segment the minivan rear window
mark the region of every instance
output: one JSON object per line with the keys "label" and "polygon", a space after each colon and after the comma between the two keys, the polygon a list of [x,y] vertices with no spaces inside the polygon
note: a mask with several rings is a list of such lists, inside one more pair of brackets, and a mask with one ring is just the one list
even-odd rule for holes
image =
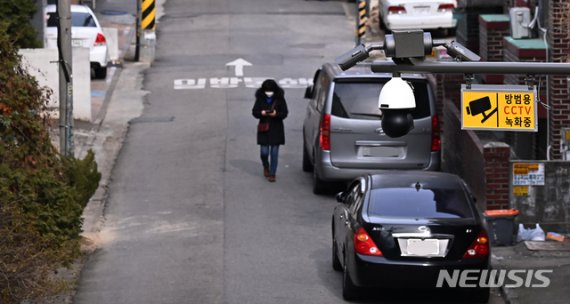
{"label": "minivan rear window", "polygon": [[[364,119],[377,120],[381,118],[381,112],[378,107],[378,99],[381,89],[388,79],[369,79],[365,80],[361,79],[356,80],[352,79],[348,80],[339,80],[335,81],[331,114],[339,117],[357,119]],[[430,105],[427,84],[425,81],[417,80],[409,80],[414,88],[414,93],[416,101],[416,108],[410,112],[415,119],[424,118],[430,116]]]}
{"label": "minivan rear window", "polygon": [[384,188],[372,190],[368,210],[370,216],[405,218],[434,219],[467,218],[473,218],[473,212],[471,208],[465,192],[460,189],[449,188],[437,189],[431,189],[423,188],[418,190],[414,187],[407,187],[405,188]]}

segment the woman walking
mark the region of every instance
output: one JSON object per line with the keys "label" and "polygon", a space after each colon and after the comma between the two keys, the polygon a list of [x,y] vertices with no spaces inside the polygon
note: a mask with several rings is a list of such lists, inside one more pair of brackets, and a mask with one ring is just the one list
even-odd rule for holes
{"label": "woman walking", "polygon": [[252,115],[259,120],[257,135],[257,144],[260,145],[260,155],[263,167],[263,175],[271,182],[275,182],[278,162],[279,146],[285,144],[284,126],[283,121],[288,116],[288,110],[283,90],[273,79],[266,79],[255,93],[255,103],[252,110]]}

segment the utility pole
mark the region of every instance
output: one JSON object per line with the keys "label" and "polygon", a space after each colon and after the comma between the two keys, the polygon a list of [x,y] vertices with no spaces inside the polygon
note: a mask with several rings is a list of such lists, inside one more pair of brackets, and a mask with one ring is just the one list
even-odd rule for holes
{"label": "utility pole", "polygon": [[141,1],[143,0],[135,0],[137,5],[136,6],[136,41],[135,50],[134,61],[137,62],[140,60],[140,44],[141,30],[142,32],[141,25]]}
{"label": "utility pole", "polygon": [[71,31],[71,13],[70,0],[57,0],[56,11],[58,19],[58,53],[59,75],[59,119],[60,141],[60,154],[69,157],[74,156],[73,137],[73,101],[72,62]]}
{"label": "utility pole", "polygon": [[44,12],[41,8],[45,7],[47,3],[46,0],[35,0],[36,7],[39,8],[34,15],[32,20],[32,24],[35,29],[37,33],[37,38],[39,42],[40,40],[40,47],[44,47],[45,20]]}

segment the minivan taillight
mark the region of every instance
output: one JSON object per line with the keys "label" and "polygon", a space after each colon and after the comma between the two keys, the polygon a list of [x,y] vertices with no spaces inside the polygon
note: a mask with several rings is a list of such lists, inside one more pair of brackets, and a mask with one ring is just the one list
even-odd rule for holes
{"label": "minivan taillight", "polygon": [[464,255],[464,258],[478,258],[487,257],[489,254],[489,239],[487,234],[483,229],[478,235],[471,245],[467,250]]}
{"label": "minivan taillight", "polygon": [[440,4],[438,8],[438,12],[444,12],[453,11],[454,7],[454,5],[452,4]]}
{"label": "minivan taillight", "polygon": [[100,33],[98,33],[95,40],[94,46],[102,46],[106,44],[106,39],[104,35]]}
{"label": "minivan taillight", "polygon": [[440,129],[438,117],[439,116],[435,115],[433,116],[432,117],[432,132],[431,151],[434,152],[439,152],[441,149],[441,144]]}
{"label": "minivan taillight", "polygon": [[353,241],[355,250],[359,254],[375,256],[382,256],[382,253],[367,233],[364,228],[360,227],[354,235]]}
{"label": "minivan taillight", "polygon": [[405,7],[401,6],[392,6],[388,7],[388,14],[405,14],[406,12],[406,11]]}
{"label": "minivan taillight", "polygon": [[326,151],[330,151],[330,127],[331,115],[329,114],[325,114],[321,122],[320,131],[320,135],[319,140],[321,149]]}

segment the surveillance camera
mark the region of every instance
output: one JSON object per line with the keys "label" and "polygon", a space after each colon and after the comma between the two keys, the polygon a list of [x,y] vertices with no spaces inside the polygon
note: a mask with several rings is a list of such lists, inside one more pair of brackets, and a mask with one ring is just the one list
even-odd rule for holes
{"label": "surveillance camera", "polygon": [[464,46],[454,41],[452,42],[445,45],[445,46],[447,50],[448,54],[455,58],[457,58],[463,61],[480,61],[481,57],[476,54]]}
{"label": "surveillance camera", "polygon": [[385,134],[392,138],[404,136],[414,127],[413,119],[411,112],[416,106],[413,88],[410,83],[399,77],[392,77],[383,87],[379,96],[379,108],[382,112],[382,128]]}

